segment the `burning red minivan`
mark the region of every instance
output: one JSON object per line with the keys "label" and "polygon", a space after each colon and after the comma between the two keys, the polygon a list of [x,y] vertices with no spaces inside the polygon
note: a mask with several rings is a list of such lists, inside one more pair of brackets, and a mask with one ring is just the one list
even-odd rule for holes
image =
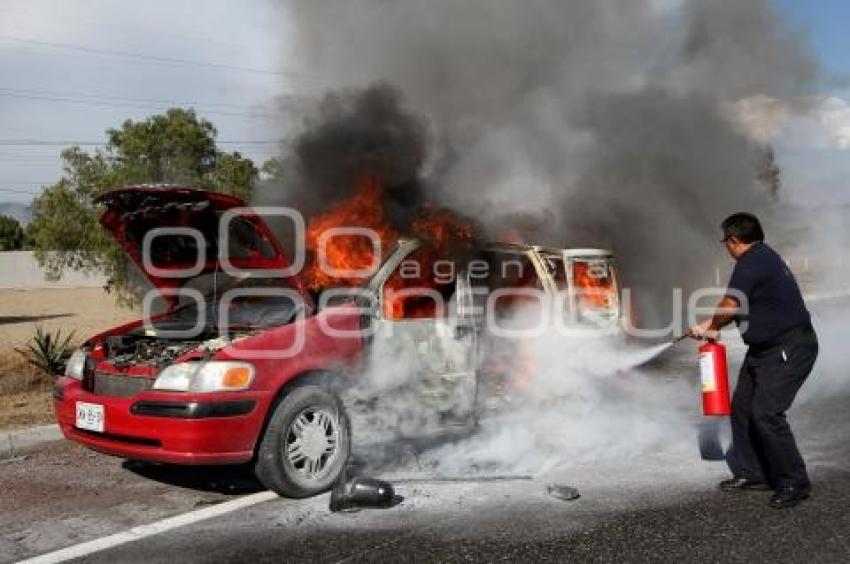
{"label": "burning red minivan", "polygon": [[[419,407],[437,415],[432,419],[442,427],[474,427],[480,390],[480,313],[476,313],[474,285],[496,288],[466,267],[398,280],[409,262],[420,257],[432,264],[439,253],[427,241],[401,238],[381,256],[379,268],[364,280],[358,292],[317,304],[312,293],[305,289],[266,222],[239,198],[186,187],[133,186],[108,192],[97,200],[106,210],[100,221],[155,287],[162,312],[89,338],[71,357],[54,390],[56,417],[66,437],[96,450],[129,459],[178,464],[223,464],[252,462],[263,485],[286,497],[305,497],[328,489],[345,469],[351,450],[351,425],[339,393],[357,381],[373,355],[390,356],[409,344],[409,358],[385,369],[416,373],[411,381]],[[603,297],[584,301],[572,297],[570,306],[586,317],[618,319],[621,305],[611,253],[591,249],[571,252],[517,245],[489,247],[474,255],[494,265],[516,265],[520,274],[510,285],[536,287],[550,293],[591,283]],[[442,314],[420,295],[398,302],[398,288],[419,285],[448,301],[452,315]],[[363,293],[375,297],[364,307]],[[430,432],[423,424],[413,431]]]}

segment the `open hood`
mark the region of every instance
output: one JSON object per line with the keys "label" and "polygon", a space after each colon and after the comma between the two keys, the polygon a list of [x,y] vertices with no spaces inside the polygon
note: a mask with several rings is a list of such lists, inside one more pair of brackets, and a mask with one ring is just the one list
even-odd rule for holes
{"label": "open hood", "polygon": [[[244,201],[236,197],[189,187],[161,186],[131,186],[111,191],[98,197],[96,201],[107,209],[99,221],[158,289],[181,287],[188,279],[207,273],[223,270],[222,257],[228,260],[231,267],[246,271],[261,271],[288,267],[291,263],[266,223],[249,209]],[[227,249],[222,249],[220,226],[226,211],[245,207],[227,223]],[[307,296],[298,277],[291,276],[280,280],[281,284],[292,288]],[[143,259],[144,238],[154,230],[167,228],[149,236],[149,265]],[[189,228],[184,232],[176,231],[172,228]]]}

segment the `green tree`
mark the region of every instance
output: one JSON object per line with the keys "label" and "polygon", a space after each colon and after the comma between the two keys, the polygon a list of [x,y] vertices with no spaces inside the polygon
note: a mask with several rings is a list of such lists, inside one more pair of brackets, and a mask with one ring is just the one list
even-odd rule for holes
{"label": "green tree", "polygon": [[210,121],[198,118],[193,110],[176,108],[138,122],[126,120],[119,129],[106,130],[107,142],[103,148],[89,153],[74,145],[61,153],[64,175],[58,182],[46,188],[33,202],[33,218],[27,229],[28,244],[36,251],[36,256],[48,279],[58,279],[65,268],[103,271],[109,278],[107,289],[115,289],[123,301],[132,303],[138,291],[128,260],[97,221],[103,210],[92,201],[102,193],[124,185],[151,183],[188,185],[248,198],[260,173],[253,162],[236,152],[229,153],[218,150],[215,140],[217,131]]}
{"label": "green tree", "polygon": [[15,218],[7,216],[0,215],[0,251],[12,251],[21,249],[24,241],[24,232],[20,224]]}

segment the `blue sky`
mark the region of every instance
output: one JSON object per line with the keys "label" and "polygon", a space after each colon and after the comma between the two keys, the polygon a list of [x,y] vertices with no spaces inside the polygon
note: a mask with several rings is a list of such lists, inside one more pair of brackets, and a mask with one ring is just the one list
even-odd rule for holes
{"label": "blue sky", "polygon": [[847,26],[850,21],[850,0],[773,0],[782,12],[794,26],[802,29],[808,36],[815,51],[819,56],[827,72],[850,75],[850,33]]}
{"label": "blue sky", "polygon": [[794,196],[791,200],[797,203],[819,205],[850,204],[850,190],[847,185],[850,174],[850,35],[846,26],[850,20],[850,0],[773,0],[788,22],[805,33],[825,72],[821,96],[833,96],[819,110],[807,116],[793,116],[786,125],[783,133],[774,143],[778,152],[787,194]]}

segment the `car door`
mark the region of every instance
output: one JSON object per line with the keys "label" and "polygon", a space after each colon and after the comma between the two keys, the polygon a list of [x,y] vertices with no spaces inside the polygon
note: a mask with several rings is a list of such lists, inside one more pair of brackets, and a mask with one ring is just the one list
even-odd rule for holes
{"label": "car door", "polygon": [[445,426],[467,425],[472,420],[476,390],[475,350],[476,346],[476,333],[470,309],[472,303],[468,273],[461,263],[446,258],[439,249],[413,241],[402,242],[380,270],[371,285],[379,300],[371,321],[371,345],[369,349],[369,363],[372,378],[377,378],[387,390],[405,389],[413,394],[405,434],[426,434]]}
{"label": "car door", "polygon": [[482,290],[475,295],[487,295],[486,317],[487,322],[478,334],[478,346],[479,353],[478,370],[479,396],[486,410],[488,404],[495,404],[494,398],[507,397],[529,386],[538,367],[535,339],[539,331],[547,326],[547,312],[551,305],[552,290],[548,275],[534,250],[528,246],[495,246],[485,251],[482,255],[488,266],[487,275],[472,282]]}

